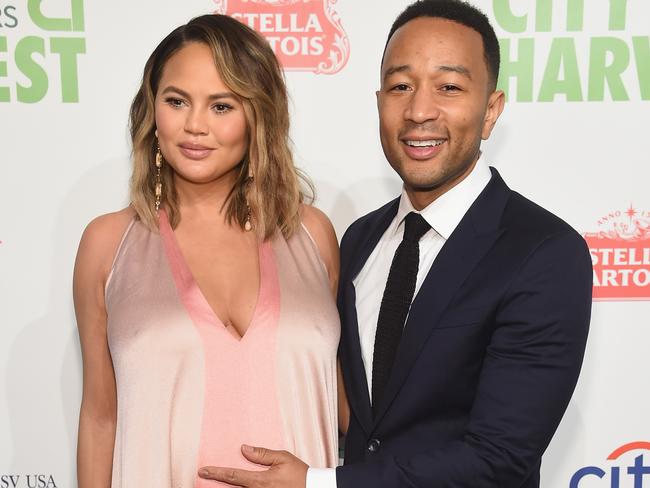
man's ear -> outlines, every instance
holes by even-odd
[[[489,97],[481,135],[483,141],[488,139],[499,117],[504,110],[505,100],[505,93],[501,90],[495,90]]]

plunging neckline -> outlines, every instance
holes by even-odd
[[[260,313],[260,305],[267,298],[268,292],[267,282],[268,278],[268,254],[273,251],[267,247],[271,245],[267,242],[258,243],[258,262],[259,284],[257,296],[253,312],[243,335],[233,326],[227,327],[207,300],[190,269],[184,257],[164,209],[159,209],[159,229],[166,253],[168,264],[171,270],[176,288],[185,309],[196,325],[207,324],[220,330],[237,343],[241,343],[253,332]]]

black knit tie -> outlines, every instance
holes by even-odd
[[[411,303],[415,289],[419,262],[419,240],[431,227],[419,213],[411,212],[405,218],[405,228],[403,238],[394,255],[380,307],[374,347],[374,353],[372,369],[372,401],[373,411],[376,416],[379,405],[393,365],[404,326]]]

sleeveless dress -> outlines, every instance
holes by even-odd
[[[225,328],[202,295],[183,258],[164,210],[159,213],[159,233],[150,232],[137,217],[129,224],[119,247],[105,289],[108,341],[115,374],[117,390],[117,427],[114,451],[112,488],[179,488],[228,486],[198,478],[197,469],[206,465],[261,469],[241,456],[241,443],[288,450],[313,467],[335,467],[338,461],[338,435],[336,353],[340,334],[340,323],[324,265],[310,236],[302,226],[288,241],[280,233],[259,245],[260,287],[253,318],[244,336],[239,340]]]

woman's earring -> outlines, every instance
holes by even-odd
[[[248,232],[249,230],[250,232],[252,228],[251,219],[251,211],[250,207],[248,203],[248,199],[246,199],[246,205],[247,211],[246,220],[244,226],[244,230]],[[253,176],[252,171],[249,166],[249,172],[248,177],[246,181],[246,185],[247,187],[251,184],[253,180]]]
[[[251,217],[251,211],[249,206],[247,202],[247,214],[245,223],[244,228],[245,232],[246,230],[247,232],[252,230]]]
[[[163,156],[159,146],[157,146],[156,154],[155,159],[156,172],[155,177],[155,209],[157,213],[160,207],[162,192],[162,185],[161,170],[163,162]]]

